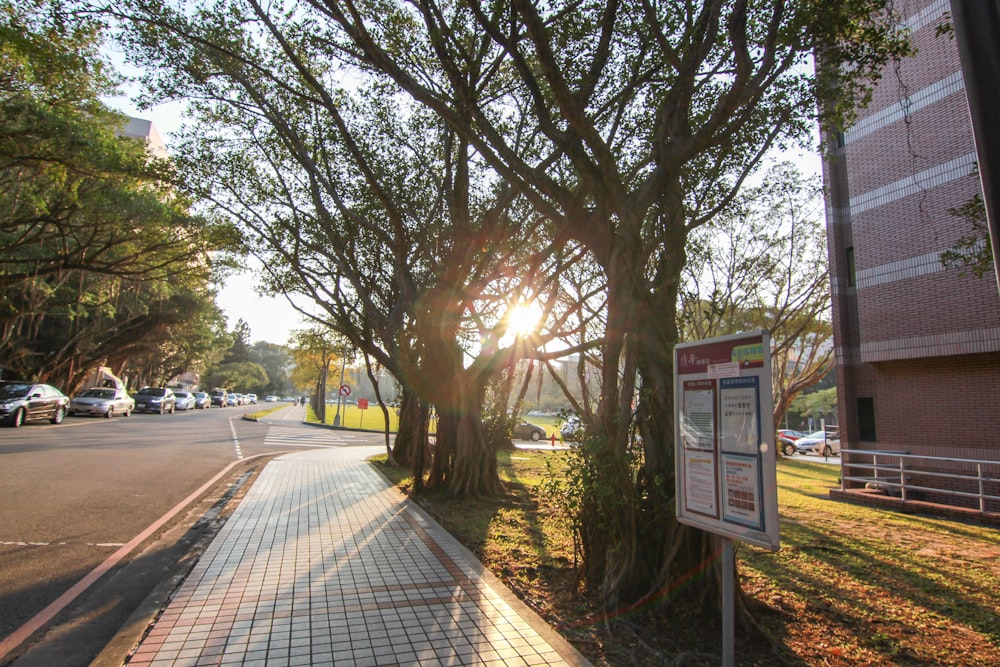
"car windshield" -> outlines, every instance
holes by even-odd
[[[162,396],[165,394],[165,390],[161,388],[142,388],[136,395],[155,396]]]
[[[197,398],[204,398],[208,395],[203,392],[199,392],[194,394],[194,396]]]
[[[16,383],[12,384],[4,384],[0,385],[0,398],[17,398],[26,396],[33,385],[22,383]]]
[[[804,437],[807,439],[815,439],[820,440],[825,439],[825,432],[821,430],[822,431],[817,431],[809,434]]]
[[[115,390],[94,388],[85,391],[80,395],[83,397],[89,397],[105,399],[113,399],[115,396]]]

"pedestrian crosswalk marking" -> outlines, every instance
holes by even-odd
[[[263,443],[268,446],[309,447],[334,447],[346,444],[355,444],[359,437],[353,433],[336,432],[314,427],[302,427],[292,428],[271,425]]]

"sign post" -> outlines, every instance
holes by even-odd
[[[361,412],[361,416],[359,420],[359,428],[363,428],[363,419],[365,412],[368,408],[369,403],[367,399],[359,398],[357,402],[357,406]]]
[[[674,378],[675,396],[675,451],[677,490],[676,512],[679,522],[719,535],[722,540],[722,560],[723,666],[730,667],[735,663],[735,625],[734,621],[735,569],[733,542],[738,539],[775,551],[780,545],[777,502],[776,457],[769,334],[765,330],[676,345],[675,350]]]

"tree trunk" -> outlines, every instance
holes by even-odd
[[[438,415],[437,434],[432,467],[428,482],[429,487],[443,488],[453,495],[494,496],[502,493],[503,487],[498,475],[495,449],[490,446],[483,423],[481,408],[484,386],[475,370],[466,369],[457,373],[451,378],[448,386],[435,393],[435,407]]]
[[[418,450],[427,447],[427,441],[421,439],[421,433],[426,433],[426,426],[421,426],[427,422],[427,408],[411,390],[404,389],[399,410],[399,424],[393,451],[393,457],[399,465],[414,467]]]
[[[597,427],[582,449],[587,477],[580,521],[586,584],[603,597],[609,609],[662,596],[680,582],[711,567],[713,550],[710,535],[678,523],[675,510],[676,494],[674,435],[673,354],[678,338],[675,316],[682,270],[686,260],[684,251],[686,236],[681,220],[669,220],[667,227],[674,233],[657,258],[657,283],[652,286],[642,277],[646,262],[642,254],[619,237],[608,261],[608,327],[603,349],[604,365],[602,394],[595,420]],[[718,601],[718,576],[706,577],[693,604],[699,608],[707,600]],[[632,442],[629,430],[633,421],[642,442]],[[632,401],[636,385],[640,392],[633,416]]]

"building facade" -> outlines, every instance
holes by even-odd
[[[993,273],[977,278],[969,268],[947,268],[940,256],[973,233],[971,221],[948,211],[966,203],[980,190],[974,141],[957,47],[952,37],[937,31],[948,20],[949,0],[896,0],[902,28],[908,30],[918,53],[886,69],[870,104],[848,131],[830,138],[824,169],[840,428],[844,449],[904,451],[925,456],[1000,460],[1000,297]]]

